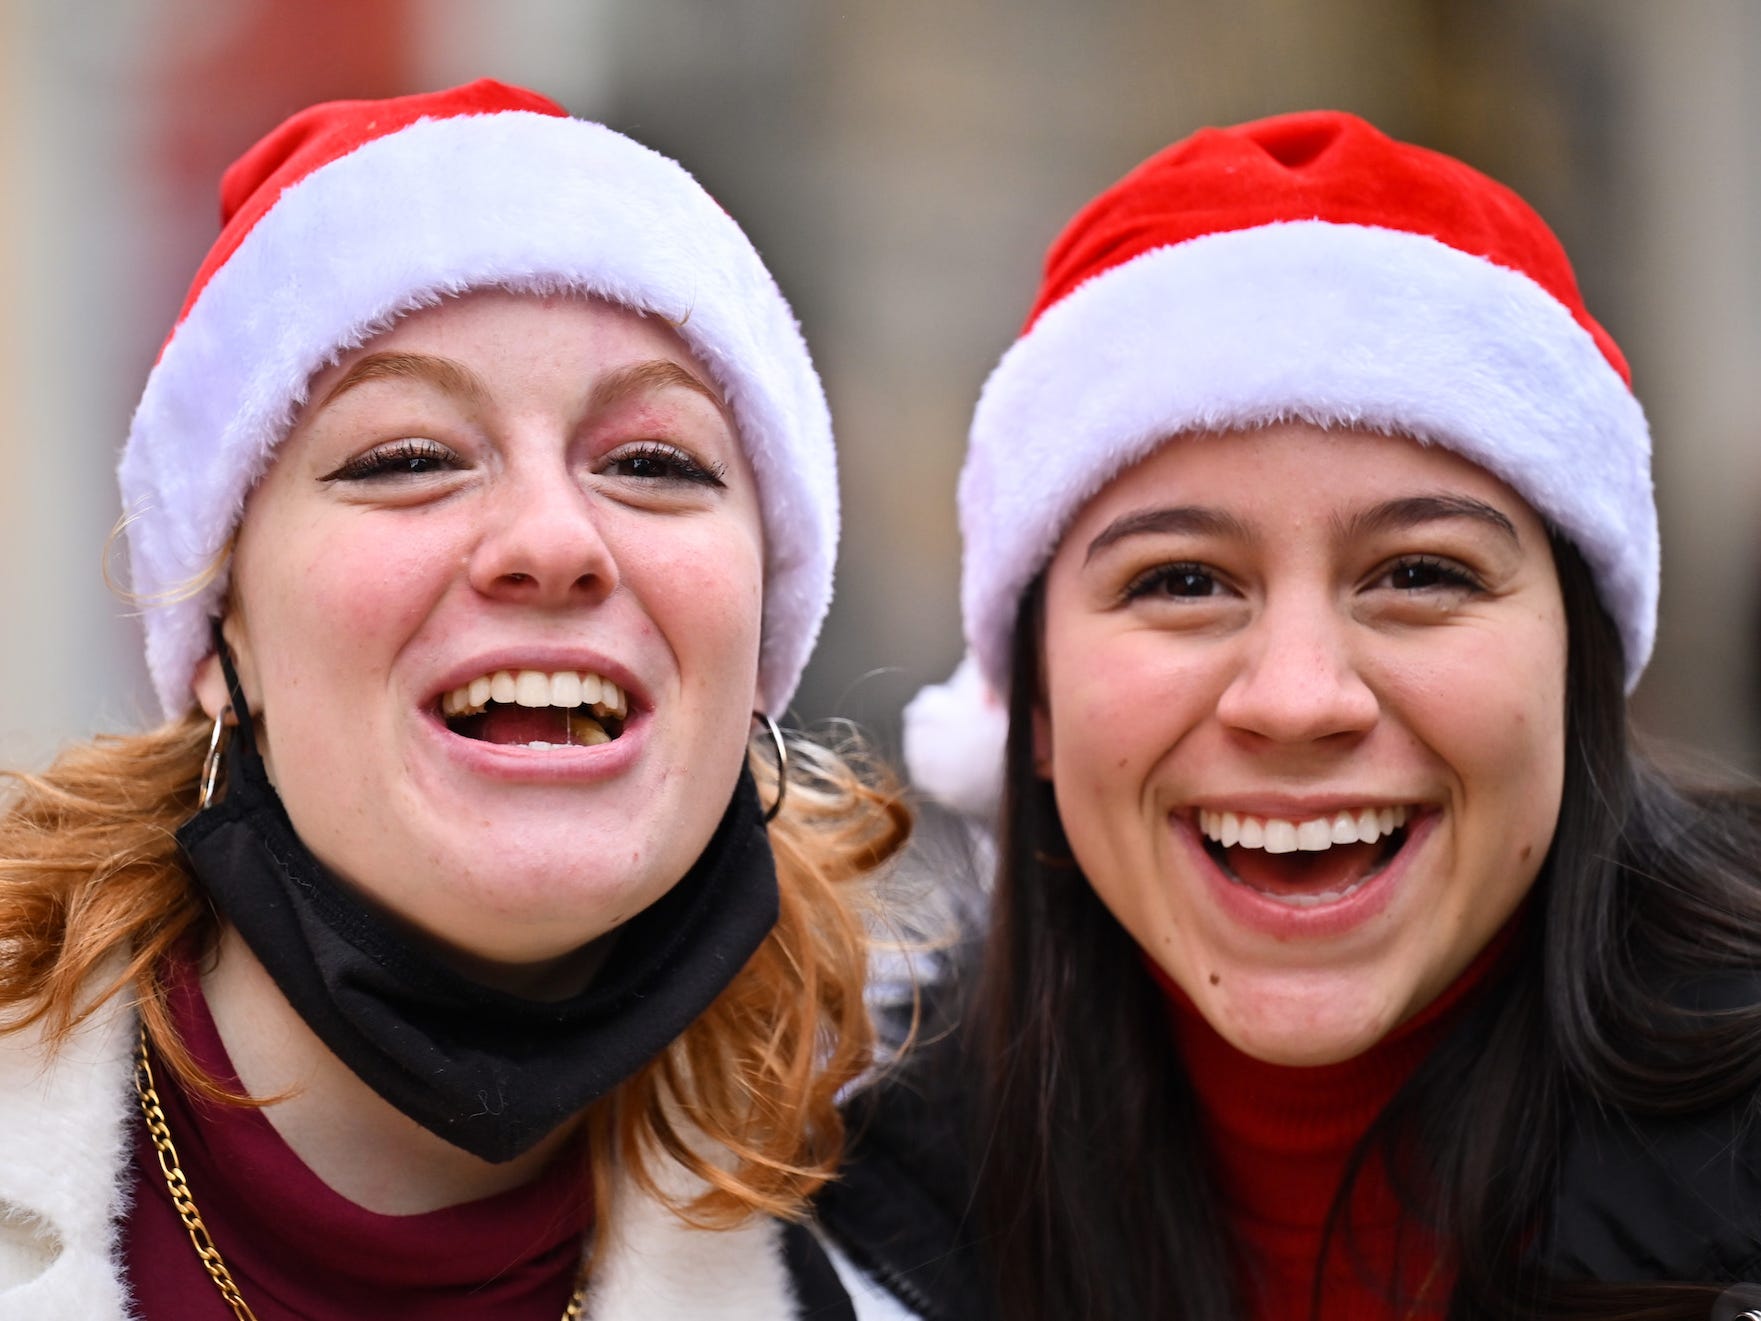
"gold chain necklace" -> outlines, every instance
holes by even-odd
[[[148,1053],[148,1041],[144,1021],[137,1036],[134,1083],[139,1104],[175,1207],[202,1264],[238,1321],[260,1321],[244,1300],[218,1248],[213,1243],[188,1186],[156,1089]],[[560,1321],[578,1321],[582,1317],[587,1283],[584,1269]]]

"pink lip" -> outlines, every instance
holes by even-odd
[[[616,778],[636,763],[645,744],[653,705],[642,683],[626,666],[598,653],[575,646],[533,647],[495,649],[453,664],[443,671],[440,685],[423,705],[423,725],[441,759],[469,776],[515,783],[589,783]],[[589,746],[536,749],[518,745],[498,745],[457,735],[447,726],[438,709],[443,694],[497,670],[555,672],[569,670],[595,673],[616,683],[625,694],[629,709],[618,737],[610,742]]]
[[[1282,942],[1329,939],[1359,928],[1387,909],[1396,897],[1413,862],[1440,820],[1441,812],[1425,809],[1408,823],[1406,844],[1388,864],[1349,894],[1336,901],[1310,907],[1299,907],[1279,902],[1231,879],[1215,864],[1193,822],[1178,814],[1169,820],[1192,860],[1217,908],[1234,924]],[[1272,810],[1270,816],[1298,809],[1320,817],[1325,809],[1287,804]]]
[[[455,735],[434,711],[421,723],[441,759],[468,775],[493,780],[526,783],[588,783],[612,779],[630,769],[640,757],[649,728],[648,712],[632,711],[618,737],[610,742],[589,746],[537,749],[519,745],[500,745]]]

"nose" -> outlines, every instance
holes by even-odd
[[[607,513],[595,508],[594,498],[561,463],[504,473],[485,505],[484,523],[467,562],[472,587],[486,596],[536,605],[553,606],[586,603],[606,597],[618,586],[618,562],[601,524]]]
[[[1350,624],[1323,600],[1271,602],[1243,636],[1240,664],[1217,702],[1217,716],[1228,728],[1282,745],[1346,739],[1363,734],[1375,724],[1381,706],[1375,692],[1365,680],[1351,646]]]

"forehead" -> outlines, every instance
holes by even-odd
[[[1195,505],[1216,508],[1241,521],[1286,527],[1416,495],[1455,494],[1492,504],[1520,527],[1544,531],[1540,519],[1520,496],[1498,477],[1444,447],[1407,438],[1296,422],[1243,431],[1177,436],[1113,478],[1077,513],[1064,544],[1128,511],[1154,506]]]
[[[640,357],[668,359],[687,364],[707,383],[710,379],[678,332],[663,319],[604,300],[574,293],[538,294],[495,288],[472,290],[408,312],[314,376],[306,397],[317,401],[363,357],[391,351],[498,360],[509,366],[538,366],[560,354],[617,359]]]

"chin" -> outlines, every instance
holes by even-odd
[[[1398,1024],[1399,1016],[1382,996],[1341,985],[1338,973],[1304,976],[1282,972],[1269,975],[1235,974],[1236,990],[1228,990],[1229,975],[1198,1003],[1209,1024],[1236,1049],[1253,1058],[1269,1064],[1297,1067],[1323,1066],[1355,1058],[1375,1046]]]

